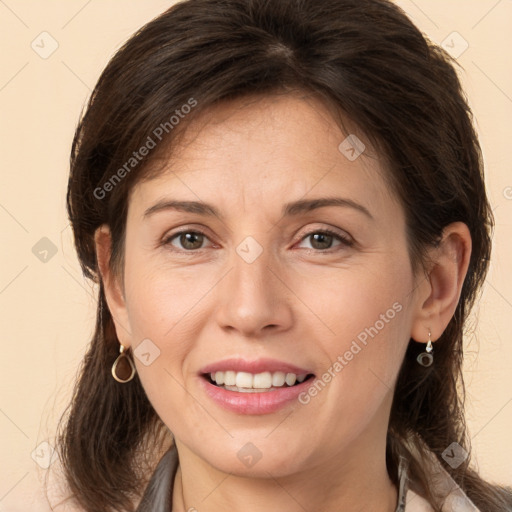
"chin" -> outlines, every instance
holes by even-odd
[[[287,476],[298,471],[303,467],[305,458],[304,447],[300,444],[295,450],[289,442],[284,444],[282,440],[272,439],[254,436],[255,441],[249,441],[250,436],[244,435],[243,440],[233,439],[223,445],[219,444],[205,451],[204,445],[197,453],[202,458],[219,471],[239,476],[263,478]]]

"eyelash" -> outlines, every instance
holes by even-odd
[[[303,236],[300,240],[300,242],[315,234],[326,234],[332,236],[340,241],[342,246],[349,247],[353,247],[354,242],[348,238],[328,228],[310,231]],[[162,245],[167,246],[171,245],[172,240],[184,234],[190,234],[201,235],[208,239],[208,236],[203,232],[199,230],[193,230],[187,229],[174,233],[163,240]],[[204,248],[196,249],[177,249],[173,248],[174,251],[180,253],[191,254],[202,250]],[[319,249],[305,249],[309,252],[322,253],[330,253],[336,251],[336,247],[323,250]]]

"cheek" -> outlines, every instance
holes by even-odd
[[[324,308],[322,318],[336,334],[318,338],[329,363],[317,377],[318,383],[308,389],[308,394],[302,397],[304,407],[315,414],[319,424],[324,425],[324,438],[338,439],[349,444],[372,424],[387,422],[395,383],[407,345],[410,313],[405,302],[396,289],[370,287],[364,290],[357,288],[352,289],[346,282],[345,292],[338,293],[337,308]]]
[[[354,269],[340,269],[336,272],[331,272],[329,278],[314,281],[314,289],[312,280],[303,280],[299,294],[309,297],[307,305],[318,316],[320,350],[327,356],[328,364],[325,377],[335,394],[346,399],[370,395],[374,386],[392,387],[405,352],[410,332],[410,314],[408,307],[413,277],[408,271],[407,258],[397,260],[390,262],[389,258],[375,259],[371,266]]]
[[[193,276],[176,277],[175,271],[171,280],[169,273],[159,269],[148,270],[148,265],[138,266],[132,261],[131,271],[126,273],[127,307],[130,325],[134,359],[139,377],[150,400],[156,408],[163,403],[174,408],[182,392],[184,365],[187,355],[192,349],[193,342],[196,337],[192,311],[207,283],[200,284],[201,280]],[[147,270],[140,271],[141,267]]]
[[[384,257],[380,261],[376,259],[369,264],[351,268],[329,269],[311,276],[302,276],[296,282],[299,297],[304,297],[304,303],[324,327],[323,338],[332,341],[327,344],[334,349],[338,348],[337,342],[341,343],[340,350],[344,347],[345,342],[349,341],[361,334],[360,338],[363,342],[367,328],[376,336],[382,337],[400,324],[405,303],[409,300],[412,285],[411,276],[406,271],[407,266],[390,262]]]
[[[184,411],[187,406],[187,395],[184,391],[190,371],[190,355],[193,351],[204,327],[204,322],[210,317],[209,312],[212,305],[210,298],[212,291],[219,280],[218,273],[213,272],[210,266],[192,266],[188,268],[168,267],[164,264],[152,265],[149,258],[138,255],[133,251],[130,259],[126,263],[126,284],[127,305],[134,350],[134,359],[139,377],[149,399],[161,417],[165,420],[176,417],[175,411]],[[149,352],[150,356],[143,356]]]
[[[164,265],[151,264],[151,258],[133,257],[130,266],[126,284],[128,313],[135,343],[147,336],[157,343],[163,345],[176,336],[175,331],[180,324],[189,322],[189,314],[194,315],[194,311],[215,284],[215,279],[213,273],[202,270],[195,266],[187,268],[168,268]]]

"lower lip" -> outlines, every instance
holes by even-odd
[[[199,377],[201,381],[206,393],[215,403],[228,410],[242,414],[252,415],[273,413],[291,403],[297,400],[299,395],[307,389],[313,382],[315,378],[311,377],[301,383],[291,387],[284,387],[273,391],[248,393],[232,391],[216,386],[203,377]]]

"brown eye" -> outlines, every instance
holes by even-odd
[[[303,237],[302,241],[309,240],[312,249],[320,251],[326,251],[332,248],[336,249],[338,247],[349,247],[353,245],[352,241],[338,233],[328,230],[319,230],[310,233]],[[339,243],[333,246],[333,242],[337,240]]]
[[[334,238],[332,235],[325,233],[313,233],[315,234],[309,235],[311,242],[312,247],[320,250],[325,249],[329,249],[331,246]]]
[[[181,247],[176,247],[183,250],[191,251],[203,248],[203,241],[208,238],[202,233],[194,231],[183,231],[173,235],[164,241],[164,245],[171,245],[176,248],[173,242],[174,240],[178,240]]]

